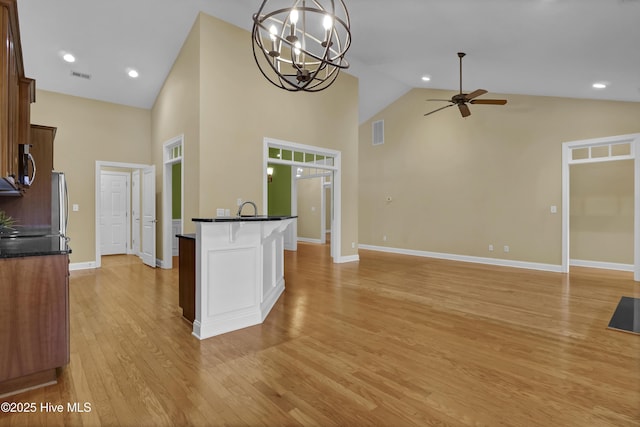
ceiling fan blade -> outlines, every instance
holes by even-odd
[[[467,117],[471,115],[471,113],[467,105],[462,103],[460,104],[458,104],[459,109],[462,116],[463,117]]]
[[[453,102],[450,99],[427,99],[427,101],[440,101]]]
[[[473,104],[478,104],[497,105],[505,105],[507,102],[507,100],[495,99],[482,99],[478,100],[471,100],[470,103]]]
[[[465,96],[466,100],[468,101],[478,96],[488,93],[488,91],[483,89],[478,89],[470,93]]]
[[[451,107],[457,104],[451,104],[437,109],[423,115],[425,116],[429,115],[444,109],[447,108]]]

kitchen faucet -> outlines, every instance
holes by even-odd
[[[255,203],[251,201],[244,201],[240,206],[237,213],[237,216],[240,217],[241,215],[242,210],[245,205],[248,204],[252,205],[254,208],[254,217],[258,216],[257,209],[257,207]]]

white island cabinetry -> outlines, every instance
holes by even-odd
[[[231,218],[193,219],[196,223],[196,254],[195,319],[193,325],[193,335],[200,339],[204,339],[235,330],[262,323],[284,290],[284,231],[295,221],[295,217],[250,217],[246,218]]]

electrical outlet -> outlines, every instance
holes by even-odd
[[[79,205],[77,204],[73,204],[72,206],[72,210],[75,212],[79,211]]]
[[[216,211],[216,216],[219,217],[224,216],[225,214],[225,210],[222,208],[217,208]]]
[[[488,247],[488,249],[490,252],[494,251],[494,247],[491,243]]]
[[[387,240],[387,235],[383,235],[383,239],[382,239],[385,243]]]
[[[510,251],[510,247],[507,245],[505,245],[503,249],[505,253],[511,252]]]
[[[555,214],[557,213],[557,207],[556,205],[552,205],[550,208],[550,213]]]
[[[238,207],[242,205],[243,201],[243,199],[241,198],[237,198],[237,205]]]
[[[230,209],[225,209],[224,211],[224,215],[228,217],[229,215],[230,217]]]
[[[351,247],[354,248],[355,248],[355,242],[352,242]]]

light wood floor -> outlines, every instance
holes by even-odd
[[[298,253],[286,253],[286,290],[263,325],[200,341],[190,335],[191,327],[179,316],[177,284],[178,272],[147,268],[132,256],[104,257],[101,270],[72,273],[70,289],[71,331],[71,363],[63,370],[59,384],[1,400],[44,403],[90,402],[92,412],[80,414],[0,414],[0,425],[120,425],[131,426],[240,425],[401,426],[405,425],[542,426],[640,426],[640,336],[606,329],[620,296],[640,297],[640,286],[633,282],[631,274],[574,268],[570,275],[501,268],[362,251],[360,263],[337,265],[329,263],[328,247],[300,244]]]

